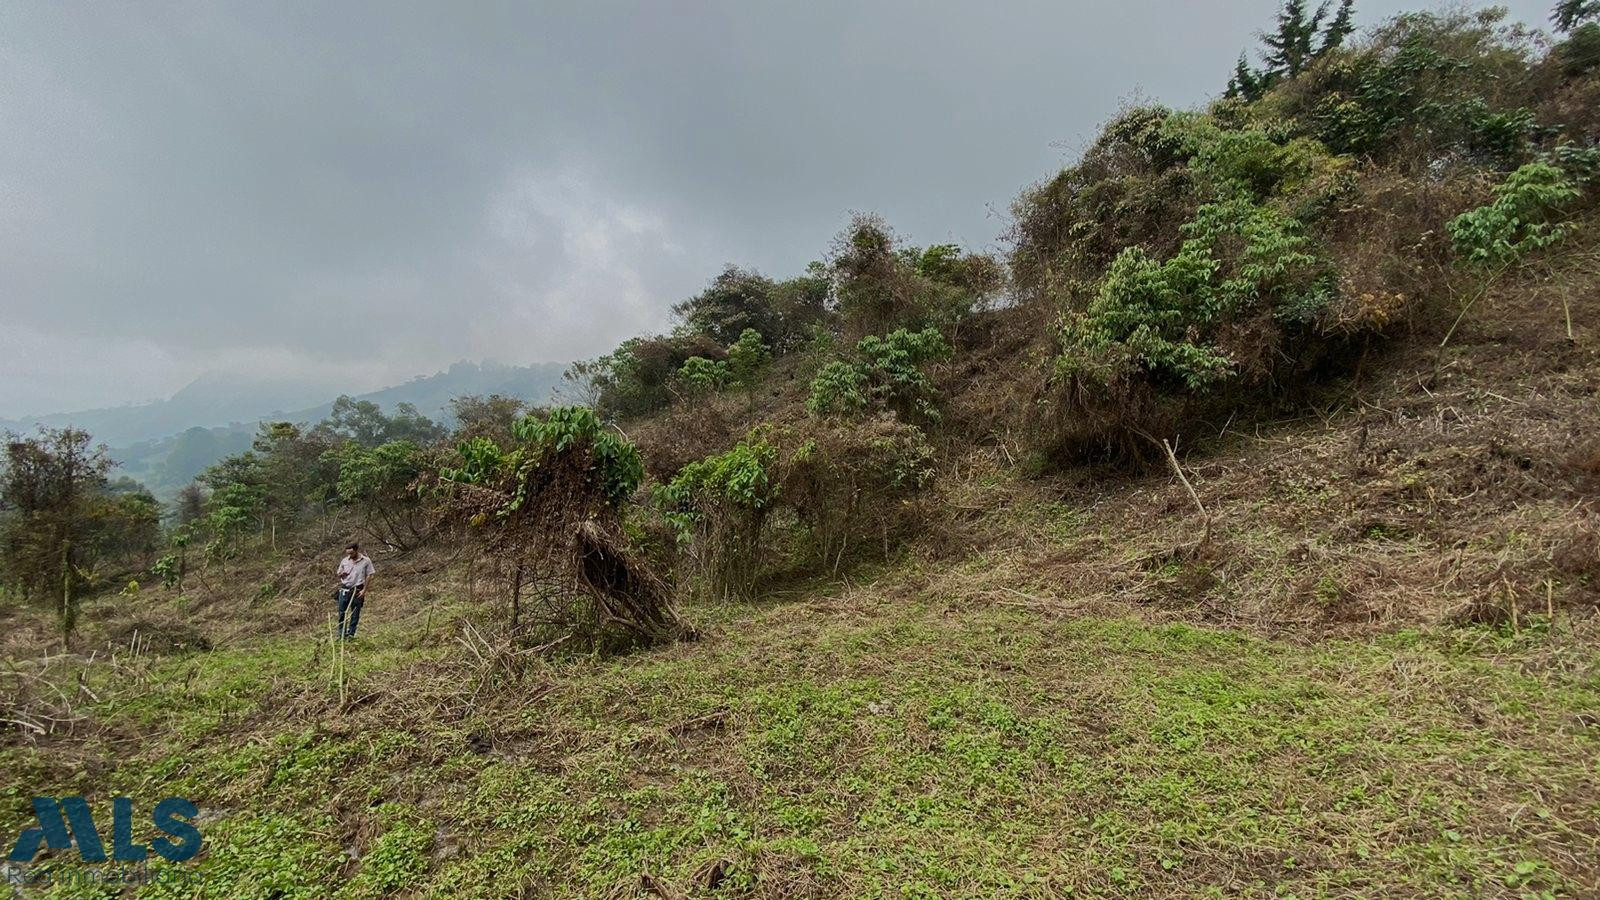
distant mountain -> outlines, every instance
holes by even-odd
[[[563,363],[540,363],[527,366],[512,366],[489,361],[478,363],[462,361],[435,375],[417,377],[406,383],[353,397],[355,399],[375,402],[388,411],[401,402],[413,403],[422,414],[437,420],[448,419],[451,399],[463,396],[497,394],[519,398],[536,405],[550,404],[563,386],[562,375],[569,365]],[[279,420],[298,422],[318,422],[329,414],[332,404],[330,400],[320,405],[273,417]]]
[[[66,413],[59,413],[0,420],[0,430],[27,432],[38,426],[61,427],[69,425],[89,431],[98,440],[114,447],[169,436],[192,427],[215,427],[267,417],[275,411],[305,408],[327,398],[337,387],[302,379],[268,379],[210,372],[181,389],[170,398],[147,403]]]
[[[269,381],[233,376],[208,375],[183,388],[168,399],[140,405],[32,417],[16,420],[0,420],[0,430],[32,431],[37,425],[81,427],[109,446],[121,473],[145,483],[158,497],[167,498],[220,458],[248,449],[260,421],[287,421],[309,424],[322,420],[330,413],[335,392],[324,385],[289,381]],[[413,403],[422,414],[441,421],[449,421],[449,400],[459,396],[497,394],[520,398],[532,404],[547,404],[558,397],[567,363],[540,363],[524,366],[462,361],[441,372],[353,397],[374,402],[390,412],[399,403]]]

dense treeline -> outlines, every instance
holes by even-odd
[[[855,216],[822,258],[788,279],[731,266],[674,308],[678,325],[670,333],[637,337],[567,373],[587,408],[530,410],[511,397],[461,398],[450,431],[403,406],[392,413],[343,398],[318,425],[264,424],[249,451],[223,460],[180,496],[153,571],[179,590],[189,565],[216,566],[333,514],[397,553],[446,537],[506,562],[512,624],[542,639],[634,642],[690,635],[675,598],[750,597],[774,573],[836,573],[855,562],[894,555],[938,491],[940,448],[987,440],[1000,431],[1027,433],[1036,464],[1138,464],[1179,435],[1191,446],[1211,421],[1292,401],[1299,389],[1352,368],[1401,329],[1449,335],[1471,297],[1550,258],[1592,209],[1600,163],[1600,8],[1587,0],[1564,0],[1555,11],[1556,40],[1504,23],[1502,11],[1404,14],[1357,38],[1350,0],[1313,9],[1288,0],[1256,63],[1242,55],[1223,96],[1201,111],[1142,105],[1122,110],[1075,163],[1027,190],[1015,203],[1005,258],[948,245],[910,246],[877,216]],[[129,568],[159,540],[149,496],[107,482],[107,463],[82,434],[59,433],[12,441],[5,485],[6,584],[25,597],[59,597],[68,629],[73,597],[95,581],[95,566],[115,559]],[[947,416],[951,386],[1008,397],[985,415]],[[694,440],[629,440],[658,420]],[[1009,350],[969,365],[980,340]]]

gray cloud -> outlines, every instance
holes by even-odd
[[[863,3],[314,3],[6,4],[0,16],[0,416],[133,400],[169,391],[206,370],[317,375],[354,391],[481,355],[517,362],[595,355],[628,335],[665,324],[667,308],[731,261],[788,274],[820,254],[852,209],[879,211],[913,240],[992,245],[1004,226],[1001,212],[1020,188],[1066,161],[1125,97],[1138,93],[1180,105],[1199,102],[1220,89],[1240,48],[1270,21],[1275,2],[963,3],[899,1]],[[1358,4],[1367,23],[1397,11],[1397,2]],[[1546,2],[1516,2],[1515,15],[1542,24]]]

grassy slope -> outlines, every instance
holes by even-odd
[[[446,894],[590,894],[649,886],[695,894],[720,878],[722,891],[793,895],[1056,895],[1130,892],[1473,893],[1523,887],[1577,894],[1595,887],[1599,731],[1580,717],[1600,708],[1592,627],[1535,620],[1520,633],[1473,629],[1299,645],[1184,624],[1154,625],[1132,618],[1080,618],[904,588],[898,571],[824,599],[720,610],[704,641],[615,660],[532,664],[517,685],[492,685],[475,702],[466,651],[419,642],[423,621],[383,624],[350,659],[343,705],[326,655],[308,639],[274,638],[200,657],[122,664],[147,680],[92,711],[108,726],[101,738],[60,750],[92,760],[88,775],[73,779],[70,761],[16,748],[5,751],[7,834],[20,825],[21,795],[41,784],[143,798],[183,792],[209,812],[203,886],[209,896],[317,894],[332,885],[357,896],[415,887]]]
[[[127,645],[133,623],[160,643],[182,620],[217,644],[212,652],[44,656],[45,622],[30,611],[0,611],[14,709],[61,720],[53,733],[30,739],[9,731],[0,750],[0,838],[23,827],[29,794],[85,792],[102,810],[118,791],[144,804],[180,792],[202,806],[207,849],[196,865],[210,896],[308,894],[905,896],[1183,894],[1332,896],[1586,894],[1600,893],[1600,631],[1593,613],[1597,572],[1593,426],[1600,367],[1590,323],[1600,316],[1600,269],[1590,246],[1562,281],[1509,287],[1481,305],[1438,367],[1426,341],[1392,350],[1381,368],[1302,420],[1234,427],[1211,455],[1186,463],[1216,528],[1210,545],[1195,547],[1202,518],[1172,477],[1023,479],[998,445],[951,466],[939,514],[901,561],[846,582],[799,585],[755,605],[689,609],[704,639],[615,659],[514,657],[468,628],[500,615],[458,569],[429,558],[389,561],[342,679],[320,635],[328,601],[304,550],[267,565],[207,578],[184,608],[158,589],[89,610],[84,646]],[[1565,341],[1554,284],[1567,292],[1579,339]]]

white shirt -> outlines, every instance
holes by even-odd
[[[369,558],[363,554],[352,560],[347,554],[341,558],[337,571],[337,575],[342,587],[359,587],[364,586],[368,578],[375,573],[375,568]]]

